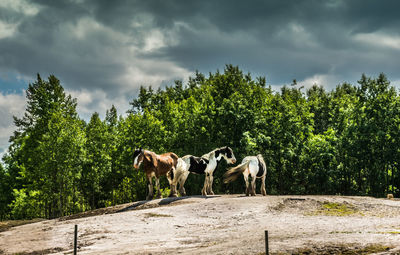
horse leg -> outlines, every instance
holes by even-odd
[[[249,196],[249,187],[248,174],[243,173],[245,183],[246,187],[246,196]]]
[[[253,176],[252,174],[251,187],[251,196],[256,196],[256,177],[255,175]]]
[[[174,173],[175,169],[173,167],[171,171],[166,174],[170,187],[170,193],[169,197],[177,197],[176,185],[176,173]],[[172,174],[175,177],[173,178],[172,179]]]
[[[213,179],[213,177],[212,172],[209,176],[209,181],[208,186],[209,184],[208,188],[207,193],[211,195],[214,195],[214,193],[212,189]]]
[[[263,196],[266,196],[266,192],[265,185],[266,176],[265,174],[262,178],[261,183],[261,192]]]
[[[184,187],[185,181],[186,181],[189,174],[189,171],[187,171],[183,173],[180,177],[178,181],[179,183],[179,192],[181,196],[186,196],[186,192]]]
[[[172,172],[174,170],[169,170],[171,171],[167,172],[166,176],[169,183],[169,185],[171,185],[173,180],[172,175],[173,175]]]
[[[204,196],[207,196],[208,182],[208,175],[210,174],[206,173],[205,174],[205,178],[203,187],[202,191],[202,195]]]
[[[153,197],[153,191],[152,176],[150,175],[147,176],[148,180],[148,195],[146,199],[147,200],[151,200]]]
[[[161,198],[161,194],[160,187],[159,177],[158,178],[156,175],[155,180],[157,191],[156,199],[157,197],[157,199]]]

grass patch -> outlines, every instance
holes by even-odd
[[[371,245],[363,247],[357,247],[359,246],[351,247],[347,246],[349,245],[343,245],[333,246],[321,247],[303,248],[298,250],[294,252],[286,253],[271,253],[274,254],[287,254],[304,255],[319,254],[326,255],[330,254],[349,255],[360,255],[360,254],[364,255],[377,253],[382,252],[386,252],[393,248],[393,247],[386,246],[378,244],[374,244],[376,245]]]
[[[378,234],[389,234],[396,235],[400,234],[400,231],[388,231],[386,232],[378,232]]]
[[[145,216],[146,218],[155,217],[174,217],[171,215],[164,214],[152,213],[146,213]]]
[[[329,234],[349,234],[360,233],[362,232],[347,231],[331,231],[333,232],[329,232]]]
[[[331,216],[342,216],[361,215],[363,216],[363,213],[350,204],[344,203],[339,203],[325,202],[323,203],[322,203],[320,208],[307,214],[309,216],[316,216],[320,215]]]
[[[23,225],[28,224],[34,223],[46,220],[44,219],[33,219],[31,220],[14,220],[0,221],[0,232],[6,231],[11,228],[14,227]]]

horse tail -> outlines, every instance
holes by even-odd
[[[182,158],[178,158],[177,161],[176,170],[176,174],[174,178],[176,178],[176,180],[179,180],[180,176],[187,170],[186,167],[187,169],[187,164],[185,162]]]
[[[173,160],[174,164],[174,167],[177,168],[178,158],[179,158],[175,153],[171,152],[170,155],[170,156]]]
[[[262,167],[263,173],[261,176],[266,174],[267,170],[266,164],[262,155],[260,154],[259,154],[256,156],[259,162],[259,168]],[[259,170],[260,172],[260,169]]]
[[[228,171],[225,172],[224,177],[224,183],[228,183],[233,181],[235,180],[247,169],[250,162],[251,161],[247,161],[235,167],[229,168]]]
[[[182,171],[186,170],[186,163],[181,159],[183,158],[178,158],[177,163],[176,169],[180,169],[178,170]]]

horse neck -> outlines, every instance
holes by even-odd
[[[223,158],[224,158],[222,155],[220,160],[217,160],[216,156],[215,158],[215,152],[220,149],[217,149],[209,153],[209,160],[210,162],[213,161],[218,165],[218,164],[222,159]]]
[[[146,154],[144,153],[148,154],[152,154],[157,155],[156,153],[148,150],[144,150],[143,153]]]
[[[147,154],[152,155],[150,156],[154,156],[155,160],[156,159],[158,155],[157,154],[153,152],[148,150],[144,150],[143,153],[143,164],[144,162],[151,163],[151,161],[148,161],[146,157],[144,156]]]

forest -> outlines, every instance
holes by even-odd
[[[374,77],[361,76],[357,84],[342,83],[329,92],[317,83],[306,89],[293,82],[275,92],[262,76],[253,78],[250,73],[244,73],[238,66],[226,65],[223,72],[217,71],[207,75],[197,72],[184,84],[179,80],[167,87],[154,90],[150,87],[141,87],[138,97],[132,98],[130,111],[120,114],[112,105],[102,120],[96,111],[87,122],[77,114],[77,100],[66,94],[60,80],[51,74],[46,81],[38,74],[37,79],[26,90],[27,106],[24,116],[20,118],[14,117],[15,131],[10,138],[10,145],[0,164],[0,220],[11,219],[54,218],[103,207],[146,199],[146,180],[143,171],[134,169],[132,155],[135,149],[141,147],[158,153],[173,152],[181,157],[188,154],[200,156],[218,147],[227,146],[232,148],[239,164],[246,155],[263,154],[267,167],[266,190],[269,195],[301,194],[352,195],[382,197],[389,193],[400,196],[400,95],[384,74]],[[221,194],[244,193],[244,183],[242,178],[230,184],[222,183],[222,177],[228,166],[225,162],[221,162],[214,173],[214,192]],[[188,195],[200,195],[204,176],[190,174],[185,186]],[[164,195],[168,195],[168,182],[163,176],[161,183]]]

